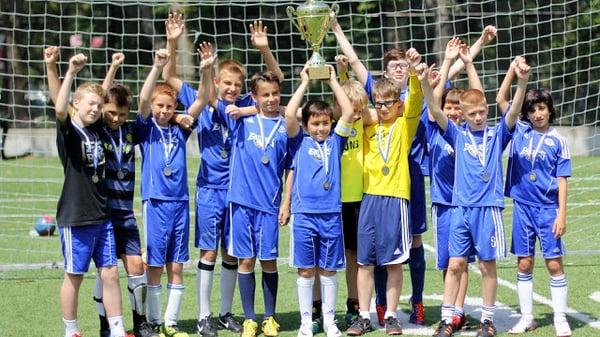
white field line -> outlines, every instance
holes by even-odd
[[[588,325],[597,329],[600,329],[600,323],[598,320],[571,308],[567,308],[567,314],[572,317]],[[551,299],[549,299],[533,291],[533,300],[546,305],[552,307],[552,303]],[[516,284],[498,277],[498,284],[516,292],[517,292],[517,288]],[[473,264],[469,264],[470,270],[480,275],[481,274],[478,268]],[[423,245],[425,249],[431,252],[435,252],[435,249],[431,246],[424,243]]]

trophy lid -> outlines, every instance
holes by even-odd
[[[317,16],[329,16],[331,12],[329,6],[325,3],[321,1],[311,0],[307,0],[304,4],[300,5],[296,8],[296,12],[298,17]]]

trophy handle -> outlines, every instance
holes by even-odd
[[[302,40],[305,40],[304,35],[304,31],[297,22],[296,17],[296,13],[295,9],[291,6],[288,6],[286,9],[287,14],[291,21],[296,27],[300,33],[300,36]]]

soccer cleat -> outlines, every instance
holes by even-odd
[[[159,337],[166,337],[164,333],[162,332],[162,328],[160,324],[150,324],[151,329],[152,329],[155,334],[158,334]]]
[[[492,321],[486,319],[483,323],[480,323],[480,327],[477,333],[476,337],[495,337],[496,335],[496,329]]]
[[[555,319],[554,322],[555,329],[556,333],[556,337],[570,337],[572,334],[572,332],[568,322],[565,317],[561,319]]]
[[[219,315],[219,326],[232,332],[240,333],[242,331],[242,327],[239,322],[237,322],[234,318],[232,313],[229,312],[224,315]]]
[[[342,335],[342,333],[337,326],[337,324],[335,320],[332,324],[326,327],[325,328],[326,333],[326,337],[341,337]]]
[[[262,331],[265,336],[270,337],[274,337],[278,336],[278,334],[280,326],[275,320],[273,316],[272,316],[262,321]]]
[[[111,333],[109,329],[101,329],[99,332],[99,336],[102,337],[111,337]]]
[[[347,327],[351,326],[353,321],[357,319],[358,315],[358,312],[353,312],[347,311],[344,317],[344,320],[346,324]]]
[[[347,334],[351,336],[360,336],[368,332],[372,331],[372,326],[371,328],[370,320],[359,316],[346,331]]]
[[[197,322],[197,334],[203,337],[216,337],[217,335],[217,330],[212,321],[212,317],[210,315],[206,317]]]
[[[385,331],[387,335],[401,335],[402,333],[402,329],[399,322],[397,318],[391,316],[385,319]]]
[[[163,325],[162,329],[162,333],[163,333],[165,337],[189,337],[188,333],[180,331],[178,327],[175,325],[170,326],[164,325]]]
[[[439,324],[437,329],[435,331],[433,337],[451,337],[454,331],[454,327],[453,324],[450,324],[443,320],[439,323]]]
[[[537,328],[537,324],[535,320],[534,320],[532,316],[527,316],[523,315],[519,320],[512,328],[508,330],[508,334],[519,334],[534,330]]]
[[[313,333],[312,326],[308,324],[302,324],[300,327],[299,331],[298,329],[297,337],[313,337]]]
[[[258,325],[255,321],[250,319],[246,319],[243,323],[243,328],[242,330],[241,337],[255,337],[257,334],[258,329]]]
[[[138,326],[134,327],[134,335],[137,337],[158,337],[161,335],[160,334],[154,331],[149,323],[145,322],[143,322]]]
[[[464,328],[465,330],[469,328],[468,323],[468,319],[466,315],[458,315],[456,314],[452,316],[452,321],[453,329],[454,331],[458,331]]]
[[[316,318],[312,320],[312,333],[315,334],[316,334],[322,331],[323,327],[322,326],[322,320],[320,317],[316,317]]]
[[[384,305],[376,304],[376,311],[378,322],[378,323],[380,326],[384,326],[385,324],[385,319],[384,314],[385,316],[386,306]]]
[[[424,325],[425,323],[425,312],[424,307],[422,302],[412,303],[412,311],[409,318],[409,322],[413,324],[420,325]]]
[[[124,337],[136,337],[134,333],[130,331],[126,331],[124,335]]]
[[[82,334],[78,332],[79,333],[74,333],[70,336],[73,337],[83,337],[83,336]]]

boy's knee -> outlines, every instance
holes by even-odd
[[[261,263],[262,268],[264,272],[270,273],[277,272],[277,265],[276,260],[262,260]]]
[[[113,266],[105,268],[100,268],[99,273],[100,271],[100,277],[104,285],[105,284],[111,284],[118,283],[119,278],[118,274],[118,270],[116,266]]]
[[[462,274],[462,273],[466,268],[466,260],[461,258],[451,258],[449,261],[448,265],[447,272],[448,273],[452,275],[457,275]]]
[[[547,268],[551,276],[558,276],[564,274],[564,271],[561,258],[557,258],[553,259],[550,259],[546,260],[546,262]]]
[[[308,269],[306,268],[299,268],[298,270],[298,274],[300,277],[307,278],[311,278],[315,276],[315,269],[313,268]]]
[[[496,277],[496,262],[495,260],[491,260],[485,261],[481,260],[479,264],[480,266],[480,270],[482,274],[482,277]]]
[[[522,273],[531,273],[533,270],[534,265],[534,261],[533,257],[520,257],[518,260],[518,271]]]

